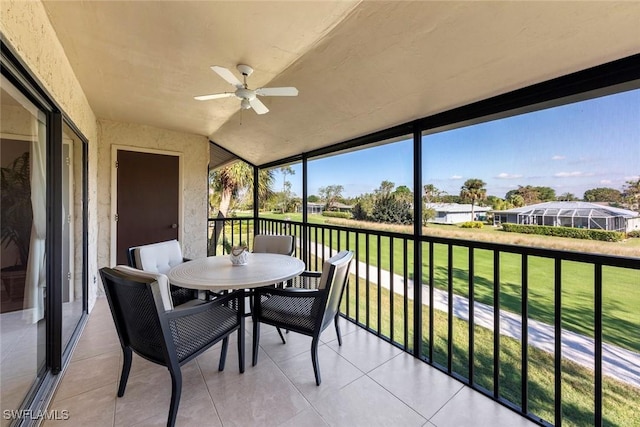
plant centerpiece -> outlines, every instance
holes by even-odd
[[[4,249],[13,245],[17,248],[19,256],[14,266],[4,267],[2,271],[3,281],[14,282],[22,278],[23,283],[28,260],[32,222],[31,192],[30,177],[30,165],[29,152],[27,151],[15,159],[9,166],[1,168],[1,242]],[[10,296],[17,291],[16,287],[17,283],[7,286]],[[20,287],[24,289],[24,284]]]

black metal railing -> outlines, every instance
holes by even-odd
[[[296,256],[303,260],[309,270],[320,270],[324,260],[341,250],[348,249],[355,253],[351,279],[343,298],[342,315],[359,326],[450,375],[538,424],[559,426],[563,423],[582,425],[623,424],[616,413],[616,396],[603,394],[605,389],[640,397],[640,386],[603,375],[603,345],[612,345],[634,354],[640,353],[640,316],[637,309],[624,309],[613,290],[621,290],[636,295],[640,292],[640,259],[554,250],[530,247],[381,231],[258,218],[211,220],[210,235],[220,234],[219,245],[210,245],[210,254],[220,254],[221,247],[242,243],[251,245],[253,233],[290,234],[297,238]],[[564,348],[577,336],[590,358],[590,366],[584,366],[570,359],[575,350]],[[575,385],[585,383],[588,390]],[[563,334],[574,334],[563,340]]]

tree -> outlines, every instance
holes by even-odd
[[[391,194],[391,193],[395,187],[395,183],[385,180],[381,182],[381,184],[379,188],[375,190],[376,195],[385,196]]]
[[[460,203],[462,202],[462,198],[458,195],[453,195],[445,194],[443,193],[440,197],[440,202],[443,203]]]
[[[602,187],[586,190],[583,196],[583,200],[590,202],[600,202],[617,203],[621,203],[623,198],[622,193],[618,190],[612,188]]]
[[[465,181],[465,182],[461,188],[460,197],[471,201],[472,208],[471,209],[471,215],[473,221],[475,218],[474,208],[477,201],[486,199],[486,188],[485,190],[486,183],[480,179],[471,178]]]
[[[508,210],[513,208],[514,206],[513,204],[508,201],[497,198],[492,201],[492,209],[496,211]]]
[[[318,192],[320,193],[320,198],[325,201],[325,208],[330,211],[334,206],[337,201],[342,197],[342,192],[344,191],[344,187],[341,185],[331,185],[319,188]]]
[[[413,198],[413,194],[411,190],[406,186],[402,185],[403,186],[398,186],[393,193],[397,198],[412,204]]]
[[[538,187],[533,187],[537,190],[539,199],[544,202],[548,201],[552,201],[556,200],[556,197],[555,190],[549,187],[541,186],[536,186]]]
[[[423,208],[423,213],[422,211],[423,219],[423,225],[425,225],[430,221],[436,218],[437,212],[435,209],[431,208]]]
[[[629,209],[635,210],[640,209],[640,177],[626,181],[624,188],[624,200],[628,205]]]
[[[507,201],[515,207],[521,207],[525,205],[525,202],[523,197],[519,194],[513,194],[513,195],[509,197]]]
[[[219,199],[219,204],[218,211],[224,217],[228,216],[229,208],[233,198],[237,196],[241,190],[246,190],[253,194],[253,168],[245,162],[237,162],[233,164],[220,169],[212,170],[209,177],[210,186],[215,192],[219,194],[219,197],[212,197],[212,200]],[[274,179],[273,172],[268,170],[259,170],[258,192],[259,198],[264,199],[268,198],[272,193],[272,187]]]
[[[307,202],[311,203],[315,203],[319,201],[321,199],[316,195],[311,195],[307,197]]]
[[[352,212],[354,219],[359,220],[369,220],[373,207],[375,200],[373,194],[367,193],[356,198]]]
[[[375,200],[371,214],[372,221],[395,224],[410,224],[413,219],[409,203],[396,197],[393,193],[381,193],[377,194]]]
[[[424,193],[423,198],[424,202],[428,204],[433,203],[437,203],[441,201],[441,197],[444,193],[432,184],[427,184],[423,186]]]
[[[283,177],[282,202],[281,208],[283,215],[287,209],[288,201],[291,191],[291,184],[286,178],[288,174],[294,176],[295,172],[289,165],[284,167],[280,167],[279,170]]]
[[[520,195],[523,200],[523,206],[538,203],[545,201],[551,201],[556,200],[555,190],[549,187],[541,186],[534,186],[528,185],[526,186],[518,186],[518,189],[510,190],[505,196],[505,200],[510,200],[513,195]]]
[[[566,192],[557,197],[557,200],[560,201],[577,201],[578,199],[575,195],[569,192]]]
[[[245,197],[253,197],[254,180],[253,167],[244,162],[237,162],[233,164],[222,168],[210,171],[209,176],[210,196],[210,215],[213,216],[214,205],[211,202],[219,202],[218,213],[217,217],[222,218],[227,217],[233,199],[237,197],[241,192],[246,192]],[[271,188],[274,180],[273,172],[271,170],[261,169],[258,174],[258,198],[264,201],[272,197],[273,193]],[[210,250],[216,246],[218,237],[224,225],[222,221],[215,221],[215,227],[216,231],[209,236],[208,248]],[[210,193],[212,189],[214,194]]]

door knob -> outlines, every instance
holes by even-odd
[[[174,223],[174,224],[171,225],[172,230],[173,229],[175,229],[179,226],[178,225]]]

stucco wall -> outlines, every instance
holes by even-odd
[[[98,120],[98,132],[100,143],[98,154],[98,195],[99,203],[98,208],[99,226],[98,263],[99,267],[111,265],[111,239],[113,222],[111,216],[111,187],[113,166],[112,145],[140,148],[182,153],[182,168],[180,172],[182,177],[183,211],[182,245],[185,257],[191,258],[206,257],[207,203],[207,169],[209,158],[209,146],[207,137],[170,131],[148,126],[102,120]]]
[[[97,208],[97,169],[98,151],[96,118],[49,21],[41,1],[1,0],[0,5],[0,30],[4,40],[20,58],[39,83],[52,97],[66,116],[80,131],[89,142],[89,158],[88,231],[89,248],[88,259],[89,287],[88,297],[90,310],[93,306],[97,292],[97,235],[98,226],[96,214]]]

